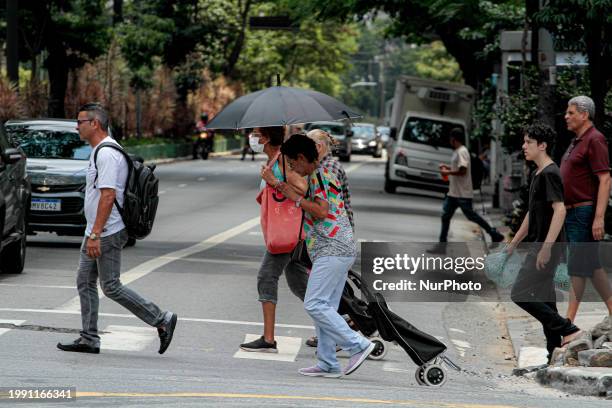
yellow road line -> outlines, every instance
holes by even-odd
[[[161,393],[123,393],[101,392],[77,392],[77,398],[95,397],[120,398],[208,398],[231,399],[252,399],[317,401],[344,402],[400,406],[425,407],[448,408],[518,408],[513,406],[465,403],[452,403],[432,401],[400,400],[384,400],[361,398],[329,397],[304,396],[286,395],[256,394],[220,393],[199,393],[195,392]]]

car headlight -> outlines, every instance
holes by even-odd
[[[372,142],[371,140],[368,144],[369,147],[375,147],[377,143],[376,142],[374,139]]]

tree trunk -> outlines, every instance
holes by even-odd
[[[493,67],[488,62],[475,60],[474,55],[483,48],[477,42],[470,42],[460,39],[457,33],[453,32],[438,32],[440,38],[449,54],[453,56],[457,62],[462,72],[464,82],[476,89],[488,78],[493,71]]]
[[[66,51],[60,44],[48,49],[49,53],[46,63],[49,77],[50,87],[50,92],[48,106],[48,113],[49,117],[60,118],[65,118],[65,100],[68,78],[68,67]]]
[[[18,69],[19,65],[18,46],[18,17],[17,13],[18,5],[18,0],[7,0],[6,3],[6,36],[7,75],[11,83],[18,84],[19,80],[19,76]]]
[[[234,43],[232,50],[223,70],[223,74],[231,78],[234,73],[234,68],[238,61],[239,57],[244,45],[246,33],[246,29],[248,22],[248,17],[252,1],[253,0],[246,0],[245,7],[241,15],[241,30],[238,37]]]
[[[113,26],[117,25],[123,21],[123,0],[113,0]]]

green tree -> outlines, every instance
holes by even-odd
[[[612,29],[612,0],[557,0],[546,2],[536,17],[537,21],[550,31],[554,36],[556,48],[584,52],[588,59],[590,93],[596,105],[595,121],[598,126],[602,126],[605,116],[605,104],[606,96],[612,87]]]
[[[108,18],[105,0],[39,0],[37,1],[19,2],[19,13],[20,43],[19,48],[24,51],[20,55],[20,59],[32,63],[33,75],[36,75],[37,65],[37,59],[42,52],[46,50],[46,58],[44,63],[49,75],[49,91],[48,114],[52,117],[65,117],[64,103],[69,72],[83,66],[86,62],[91,61],[105,52],[110,40],[110,33],[107,24]]]
[[[383,11],[389,18],[387,34],[404,38],[408,43],[427,44],[436,39],[440,40],[449,54],[453,56],[462,71],[462,75],[466,83],[476,87],[489,77],[500,57],[498,43],[499,32],[504,29],[516,29],[521,27],[524,14],[523,2],[519,0],[419,0],[355,0],[351,1],[339,0],[286,0],[297,15],[315,16],[320,19],[333,19],[344,21],[356,17],[369,18],[373,11]]]

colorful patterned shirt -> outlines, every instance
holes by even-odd
[[[328,216],[322,220],[316,220],[306,211],[304,227],[309,255],[313,261],[318,258],[324,256],[347,257],[354,257],[358,254],[351,225],[348,218],[342,193],[342,185],[336,176],[328,168],[320,166],[315,172],[309,176],[309,200],[313,201],[317,198],[328,203]],[[320,175],[323,185],[321,187],[317,173]]]
[[[355,228],[353,213],[351,203],[351,199],[348,181],[346,174],[342,166],[338,160],[334,158],[331,154],[328,154],[322,158],[321,162],[321,166],[326,168],[330,170],[338,180],[341,185],[344,202],[344,206],[351,225],[354,232],[354,226]]]

